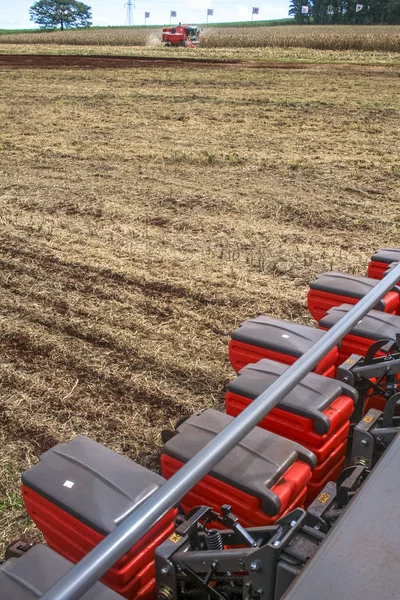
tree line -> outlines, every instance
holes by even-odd
[[[332,24],[400,24],[400,0],[291,0],[289,14],[294,17],[297,23]]]
[[[91,27],[91,8],[78,0],[39,0],[30,7],[30,19],[39,25],[43,29],[50,30],[58,27],[62,30],[70,28],[81,27]]]

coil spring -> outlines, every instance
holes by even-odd
[[[210,529],[212,530],[207,530],[205,533],[205,539],[206,545],[208,550],[223,550],[223,543],[221,533],[216,529]]]

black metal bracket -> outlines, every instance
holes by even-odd
[[[208,597],[213,598],[217,600],[226,600],[224,596],[220,594],[211,586],[209,584],[213,575],[216,571],[218,563],[214,561],[204,579],[199,576],[186,564],[178,562],[176,565],[179,571],[185,574],[189,579],[195,583],[206,593]]]
[[[371,408],[354,429],[353,436],[351,458],[351,465],[360,465],[368,468],[372,468],[382,454],[400,431],[400,417],[394,413],[400,402],[400,392],[390,397],[386,404],[384,412],[379,411]]]
[[[19,558],[32,548],[36,544],[34,543],[19,539],[20,540],[15,540],[10,543],[6,548],[5,555],[5,562],[11,558]]]
[[[385,406],[383,413],[382,426],[385,428],[394,427],[395,412],[398,405],[400,401],[400,393],[396,393],[391,396],[388,400]]]
[[[364,466],[358,465],[348,467],[341,472],[336,484],[336,499],[339,506],[345,508],[371,471]]]
[[[226,600],[224,586],[226,581],[235,581],[234,585],[243,588],[243,598],[269,600],[273,600],[274,596],[276,567],[282,553],[296,538],[305,526],[306,512],[301,509],[296,509],[271,526],[258,527],[246,529],[242,528],[237,519],[230,511],[230,505],[224,505],[220,521],[231,521],[233,528],[219,531],[221,544],[219,549],[208,549],[206,543],[208,531],[203,524],[198,524],[197,535],[193,534],[196,519],[205,521],[210,517],[216,522],[215,513],[210,507],[198,507],[191,512],[186,521],[179,525],[172,536],[155,550],[158,596],[160,600],[175,600],[181,597],[183,586],[187,586],[187,593],[191,595],[191,590],[196,589],[214,600]],[[307,548],[317,547],[323,534],[314,530],[314,538],[308,534],[307,541]],[[292,550],[301,553],[302,544],[296,543]]]

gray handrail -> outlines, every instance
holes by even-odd
[[[197,483],[241,441],[319,362],[353,327],[400,280],[400,264],[389,273],[330,330],[300,358],[269,388],[256,399],[217,436],[147,500],[141,505],[122,523],[75,566],[43,596],[41,600],[77,600],[116,563],[118,559],[134,546],[147,531],[164,515],[181,500],[184,495]]]

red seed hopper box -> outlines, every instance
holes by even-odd
[[[358,399],[358,394],[353,388],[336,380],[327,378],[310,372],[259,424],[259,426],[304,445],[316,455],[318,463],[326,460],[335,448],[346,439],[350,425],[350,417],[353,412],[355,403]],[[265,391],[289,368],[274,361],[263,359],[257,363],[248,365],[240,371],[238,377],[229,383],[226,399],[226,412],[232,416],[237,416],[256,398]]]
[[[308,295],[308,307],[311,315],[319,322],[326,314],[330,308],[346,303],[354,305],[374,288],[379,282],[378,280],[337,272],[330,272],[319,275],[316,280],[311,283]],[[374,308],[387,313],[395,314],[399,306],[400,296],[400,287],[394,286],[377,304]]]
[[[263,358],[274,360],[288,365],[292,364],[312,347],[318,341],[324,336],[316,328],[294,323],[288,322],[267,316],[260,316],[246,320],[232,335],[229,345],[229,359],[236,372],[248,364],[254,363]],[[328,377],[335,377],[335,365],[338,355],[338,348],[334,347],[316,366],[315,371]]]
[[[142,502],[163,485],[164,479],[151,471],[83,436],[79,436],[70,442],[56,446],[42,455],[39,463],[22,474],[22,492],[27,511],[43,534],[49,546],[73,562],[77,562],[91,550]],[[170,511],[126,554],[107,572],[102,581],[126,598],[143,597],[143,591],[151,587],[154,593],[154,550],[173,531],[175,511]]]
[[[391,263],[400,261],[400,249],[388,248],[382,248],[377,250],[371,258],[370,262],[368,266],[368,277],[378,279],[382,279],[386,270]]]
[[[215,510],[220,511],[222,504],[232,504],[232,511],[245,526],[258,526],[272,523],[295,506],[302,506],[305,498],[306,488],[311,476],[311,471],[316,462],[315,457],[310,451],[296,443],[256,427],[223,459],[182,500],[182,506],[187,511],[201,504],[212,506]],[[234,418],[210,408],[199,414],[192,416],[177,427],[176,434],[165,444],[161,458],[163,476],[169,478],[222,431]]]
[[[339,364],[345,361],[352,354],[356,354],[365,356],[369,348],[378,340],[396,340],[396,335],[400,333],[400,316],[390,314],[375,310],[371,310],[357,323],[347,335],[343,338],[339,353]],[[326,315],[320,321],[319,326],[321,329],[328,330],[338,323],[341,318],[346,315],[353,306],[349,304],[343,304],[339,306],[331,308]]]
[[[260,426],[302,444],[313,452],[318,460],[307,488],[306,505],[313,500],[328,481],[335,481],[343,467],[350,424],[350,417],[354,409],[354,404],[358,399],[358,395],[354,388],[311,372],[261,421]],[[289,368],[279,363],[264,359],[241,370],[238,377],[229,384],[226,400],[226,409],[228,414],[236,416],[243,410],[257,397],[271,386]]]

